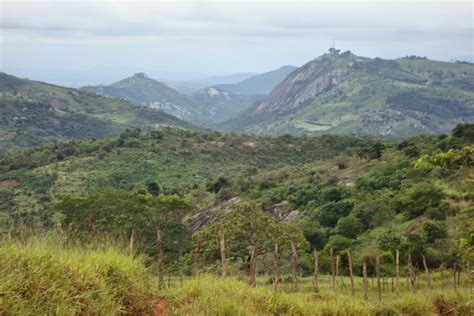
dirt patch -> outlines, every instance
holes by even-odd
[[[0,188],[7,189],[11,189],[16,187],[19,186],[19,182],[15,179],[8,179],[10,180],[6,180],[0,181]]]
[[[156,304],[154,308],[154,312],[153,315],[156,316],[168,316],[168,311],[167,306],[168,304],[166,300],[164,299],[157,299],[156,302]]]

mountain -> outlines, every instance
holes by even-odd
[[[246,72],[244,73],[239,73],[227,75],[209,77],[195,80],[185,81],[170,82],[169,85],[173,87],[179,91],[186,94],[193,94],[207,87],[216,85],[221,84],[234,84],[240,82],[258,74],[251,72]]]
[[[246,109],[255,103],[259,98],[255,96],[241,96],[230,93],[217,88],[209,88],[201,90],[190,96],[181,93],[174,89],[168,85],[150,78],[142,73],[138,73],[133,76],[107,86],[88,86],[81,88],[83,90],[94,93],[128,100],[138,105],[154,108],[161,110],[184,120],[208,127],[208,122],[218,122],[227,119],[232,115]]]
[[[383,137],[400,137],[425,133],[447,134],[458,122],[474,122],[474,65],[470,64],[444,62],[429,60],[424,57],[411,56],[394,60],[374,59],[357,56],[348,51],[343,53],[333,49],[330,53],[322,55],[292,72],[288,77],[275,87],[262,103],[253,107],[238,117],[221,125],[222,129],[260,134],[299,134],[350,133]]]
[[[209,121],[214,122],[226,119],[238,113],[246,110],[262,99],[261,97],[252,95],[238,95],[213,87],[209,87],[199,91],[192,95],[193,100],[200,104],[205,105],[210,112]]]
[[[221,84],[215,85],[215,87],[223,90],[231,92],[235,94],[250,95],[265,95],[269,93],[275,86],[285,79],[287,75],[298,67],[287,65],[276,70],[253,76],[238,83],[234,84]]]
[[[126,128],[137,127],[144,129],[156,128],[162,126],[191,127],[191,125],[163,112],[142,107],[138,107],[129,102],[100,96],[83,91],[15,77],[4,73],[0,73],[0,155],[19,148],[35,146],[67,139],[88,139],[99,138],[109,134],[115,134],[123,132]]]
[[[190,121],[208,117],[208,113],[207,109],[203,109],[201,106],[188,96],[179,92],[171,87],[163,83],[150,78],[145,73],[137,73],[132,76],[119,81],[110,85],[92,86],[86,86],[81,88],[82,90],[102,95],[124,99],[132,102],[138,105],[145,106],[161,110],[182,119]]]

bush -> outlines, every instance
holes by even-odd
[[[444,197],[444,193],[440,189],[429,183],[420,183],[404,191],[400,201],[403,207],[403,211],[408,219],[412,219],[424,214],[428,208],[436,208],[440,206],[441,202]]]
[[[348,215],[351,211],[353,206],[351,202],[345,201],[339,201],[337,202],[330,202],[322,206],[318,216],[321,225],[328,227],[334,227],[339,219]]]

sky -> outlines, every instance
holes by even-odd
[[[0,70],[17,76],[75,87],[87,84],[109,83],[139,72],[146,72],[150,77],[177,81],[194,80],[209,76],[246,72],[265,72],[288,64],[300,66],[326,52],[334,38],[336,49],[349,50],[358,55],[371,57],[394,58],[410,55],[418,55],[445,61],[462,58],[473,58],[474,47],[473,2],[440,1],[305,1],[147,1],[16,1],[0,0]]]

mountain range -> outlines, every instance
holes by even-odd
[[[322,55],[290,73],[282,82],[278,84],[262,102],[233,119],[220,124],[219,128],[224,130],[258,134],[307,134],[340,133],[366,135],[381,137],[401,137],[425,133],[447,134],[458,122],[474,122],[474,65],[463,63],[452,63],[429,60],[424,57],[410,56],[394,60],[374,59],[358,56],[348,51],[343,53],[333,49],[329,53]]]
[[[288,73],[296,67],[290,66],[285,66],[277,70],[253,76],[238,83],[210,86],[197,91],[191,95],[183,94],[169,84],[153,79],[142,73],[138,73],[128,78],[123,79],[110,85],[86,86],[80,89],[93,93],[127,100],[141,106],[145,106],[162,110],[179,118],[208,128],[210,123],[217,123],[247,109],[257,101],[262,99],[272,88],[285,78]],[[221,80],[229,82],[248,77],[251,73],[243,73],[232,76],[210,78],[209,80]]]

